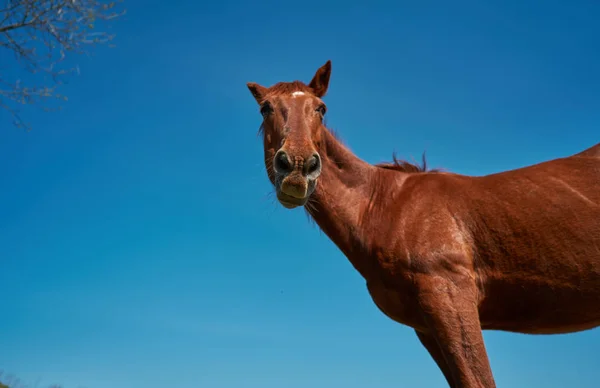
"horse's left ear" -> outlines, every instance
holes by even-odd
[[[320,98],[324,96],[327,92],[331,73],[331,60],[328,60],[323,66],[318,69],[310,83],[309,87],[313,89],[315,95]]]

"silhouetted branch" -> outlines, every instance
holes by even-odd
[[[11,374],[4,374],[0,369],[0,388],[37,388],[37,383],[33,386],[23,383],[20,379],[15,376]],[[53,384],[47,388],[63,388],[59,385]]]
[[[41,76],[52,81],[49,85],[37,86],[23,86],[21,79],[7,80],[0,67],[0,107],[8,111],[15,120],[15,125],[29,127],[21,118],[15,106],[34,103],[50,99],[66,100],[66,97],[56,93],[56,88],[63,82],[62,78],[68,74],[79,72],[78,66],[62,67],[68,53],[79,54],[87,54],[86,49],[97,44],[109,44],[115,36],[105,31],[96,31],[97,26],[106,27],[109,21],[123,15],[125,11],[117,11],[117,5],[121,0],[111,2],[95,0],[5,0],[5,4],[0,11],[0,49],[7,49],[13,53],[17,63],[31,75]]]

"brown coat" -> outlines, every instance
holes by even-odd
[[[326,62],[307,85],[299,81],[279,83],[269,88],[251,82],[247,85],[261,108],[266,169],[281,204],[288,208],[303,206],[319,226],[347,257],[366,282],[368,290],[378,308],[391,319],[414,328],[418,337],[444,374],[450,386],[456,388],[495,387],[481,331],[487,329],[536,334],[566,333],[590,329],[600,325],[600,144],[578,154],[515,170],[479,177],[427,170],[406,162],[372,165],[361,160],[343,145],[322,123],[326,108],[322,98],[328,89],[332,62]]]

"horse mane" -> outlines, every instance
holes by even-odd
[[[425,153],[425,151],[422,155],[422,164],[420,165],[409,162],[405,160],[401,160],[396,157],[396,153],[394,151],[392,162],[383,162],[374,165],[379,168],[393,170],[406,173],[418,173],[429,172],[433,173],[440,172],[442,171],[439,169],[428,169]]]
[[[441,169],[428,169],[425,153],[425,151],[422,155],[422,164],[420,165],[403,160],[397,158],[396,153],[397,152],[393,152],[391,162],[383,162],[373,165],[378,168],[397,171],[405,173],[426,173],[424,172],[435,173],[442,172]],[[325,130],[327,130],[339,143],[343,145],[344,143],[340,136],[339,137],[336,130],[324,124]]]

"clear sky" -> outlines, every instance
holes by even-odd
[[[388,320],[373,306],[362,279],[324,234],[308,222],[303,210],[288,211],[275,203],[262,163],[262,146],[257,134],[261,115],[244,83],[252,81],[268,85],[281,80],[310,80],[316,69],[331,58],[333,69],[328,97],[328,121],[355,153],[370,162],[389,160],[393,153],[418,160],[425,150],[431,165],[464,174],[484,175],[574,153],[600,142],[600,1],[543,1],[295,2],[187,1],[127,0],[128,15],[116,24],[117,48],[98,50],[93,58],[79,58],[81,73],[63,91],[71,98],[60,113],[29,112],[34,129],[29,134],[12,128],[9,117],[0,113],[0,309],[0,368],[32,383],[62,383],[65,387],[110,388],[207,387],[214,388],[445,387],[444,378],[410,329]],[[562,336],[530,336],[486,331],[487,347],[499,387],[598,387],[600,330]],[[3,53],[3,66],[13,62]]]

